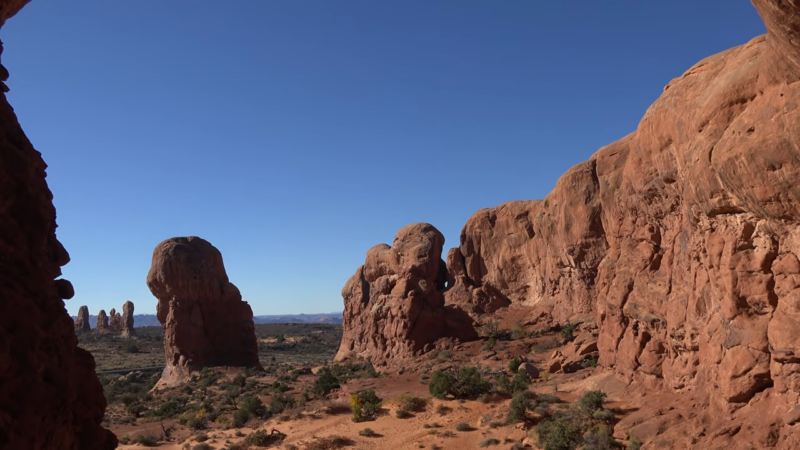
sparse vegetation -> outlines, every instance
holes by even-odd
[[[274,429],[269,434],[266,430],[262,429],[251,433],[245,438],[244,443],[251,446],[260,447],[268,447],[283,440],[287,436],[282,433]]]
[[[571,342],[574,338],[573,334],[577,327],[576,325],[572,324],[568,321],[565,325],[561,327],[560,331],[560,335],[564,343]]]
[[[501,444],[500,443],[498,439],[491,437],[479,441],[478,446],[483,448],[484,447],[492,446]]]
[[[456,431],[463,432],[470,431],[473,429],[472,428],[468,423],[464,422],[459,422],[455,427]]]
[[[537,405],[535,401],[535,394],[531,392],[522,392],[515,394],[509,405],[509,409],[507,417],[507,423],[518,423],[526,420],[526,412],[529,410],[533,410]]]
[[[518,370],[511,383],[512,393],[520,392],[528,389],[532,382],[526,370]]]
[[[521,361],[515,356],[509,363],[508,367],[512,374],[513,373],[517,373],[518,369],[521,364]]]
[[[533,343],[531,347],[531,352],[536,354],[540,354],[561,346],[563,344],[559,339],[553,338],[548,340],[540,341]]]
[[[450,395],[457,399],[463,399],[476,398],[482,394],[490,391],[492,386],[490,381],[486,380],[475,367],[465,367],[461,368],[456,368],[446,371],[434,371],[431,377],[431,381],[429,385],[429,390],[432,396],[443,399]]]
[[[361,422],[367,420],[374,419],[382,404],[382,400],[375,394],[374,390],[365,390],[351,396],[350,401],[353,416],[352,420],[355,422]]]
[[[401,395],[395,399],[396,404],[398,405],[400,409],[413,412],[421,412],[425,410],[427,403],[426,399],[418,396],[408,395]]]
[[[404,409],[398,409],[396,412],[396,417],[402,419],[413,417],[411,413]]]
[[[376,433],[370,428],[366,428],[362,430],[359,433],[360,436],[368,437],[372,437],[376,436]]]

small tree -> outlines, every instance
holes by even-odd
[[[532,382],[526,370],[518,370],[512,382],[512,386],[513,392],[520,392],[528,389]]]
[[[375,418],[382,405],[382,400],[375,394],[374,390],[365,390],[351,396],[350,399],[351,408],[354,422],[361,422]]]
[[[602,405],[607,395],[606,393],[600,390],[594,391],[588,391],[579,401],[581,408],[590,413],[592,413],[598,410],[602,409]]]
[[[512,373],[516,373],[518,371],[520,364],[521,366],[521,361],[515,356],[509,363],[508,367],[509,369]]]

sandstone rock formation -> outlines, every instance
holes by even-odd
[[[86,331],[90,331],[91,329],[89,322],[90,316],[87,305],[84,305],[80,307],[74,323],[75,330],[79,332]]]
[[[116,448],[117,440],[113,434],[101,427],[106,404],[91,354],[79,348],[73,321],[64,307],[63,298],[70,298],[73,293],[70,282],[54,280],[61,275],[61,267],[69,262],[69,255],[56,237],[56,217],[51,194],[45,181],[45,163],[24,134],[4,94],[8,89],[5,83],[9,73],[0,65],[0,199],[0,260],[3,268],[0,272],[0,347],[0,448],[36,450],[103,450]],[[28,0],[0,0],[0,25],[19,10]]]
[[[127,301],[123,306],[122,325],[121,336],[126,337],[130,337],[135,335],[134,324],[134,305],[132,301]]]
[[[214,366],[252,367],[261,368],[252,311],[248,303],[242,300],[239,290],[228,279],[220,252],[208,242],[198,237],[179,237],[164,240],[154,250],[151,267],[147,277],[147,286],[158,300],[157,311],[158,320],[164,325],[164,337],[167,366],[162,376],[161,385],[175,384],[188,378],[191,371]]]
[[[714,420],[735,420],[755,448],[763,448],[767,433],[780,436],[775,445],[786,449],[800,444],[799,417],[788,413],[800,400],[800,207],[800,22],[800,1],[753,0],[770,33],[700,62],[667,85],[661,97],[648,109],[636,132],[604,148],[566,173],[543,201],[513,202],[476,213],[463,228],[460,246],[448,259],[455,286],[447,295],[447,303],[470,304],[487,311],[506,301],[545,310],[561,323],[576,313],[596,312],[600,330],[597,345],[601,363],[632,384],[690,395],[699,414],[693,444],[700,448],[719,436],[706,436],[699,428],[714,429]]]
[[[96,326],[95,331],[101,333],[107,333],[109,330],[109,319],[105,311],[101,309],[98,314],[96,321]]]
[[[340,360],[352,355],[371,358],[374,363],[379,364],[416,355],[431,348],[439,338],[448,338],[464,341],[477,338],[472,321],[464,311],[454,306],[445,307],[443,294],[446,288],[447,274],[445,263],[440,259],[445,238],[436,228],[429,224],[417,223],[402,228],[397,234],[391,247],[385,244],[376,245],[367,252],[366,261],[347,282],[342,292],[344,301],[343,338],[336,359]]]
[[[123,325],[123,320],[121,315],[113,308],[109,312],[109,329],[112,333],[117,334],[122,333]]]

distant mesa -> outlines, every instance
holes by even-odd
[[[448,276],[445,264],[441,257],[445,237],[433,226],[426,223],[414,223],[398,231],[392,246],[381,244],[373,247],[367,252],[366,261],[347,282],[342,292],[344,303],[343,339],[336,360],[342,360],[352,356],[370,358],[377,364],[394,364],[403,359],[413,357],[438,346],[450,346],[456,341],[462,342],[478,338],[472,319],[458,306],[445,306],[444,296]]]
[[[158,299],[157,316],[164,329],[166,367],[159,382],[160,386],[177,384],[189,378],[191,372],[205,367],[224,366],[261,368],[252,311],[248,303],[243,300],[237,287],[230,282],[225,270],[221,253],[210,243],[198,237],[175,237],[162,242],[154,249],[151,267],[147,277],[147,285],[154,296]]]

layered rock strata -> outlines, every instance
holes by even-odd
[[[465,341],[478,338],[471,318],[457,306],[445,306],[444,297],[448,276],[445,264],[441,257],[445,237],[431,224],[415,223],[399,230],[392,245],[381,244],[371,248],[367,253],[365,262],[348,281],[342,291],[344,301],[343,338],[336,360],[354,356],[372,359],[377,365],[412,357],[430,349],[441,339]]]
[[[164,340],[167,365],[162,376],[160,385],[168,385],[187,380],[191,371],[214,366],[251,367],[261,368],[252,311],[247,302],[243,301],[238,288],[230,283],[224,267],[221,253],[210,243],[198,237],[179,237],[165,240],[155,248],[147,281],[148,288],[158,300],[157,317],[164,327]]]

